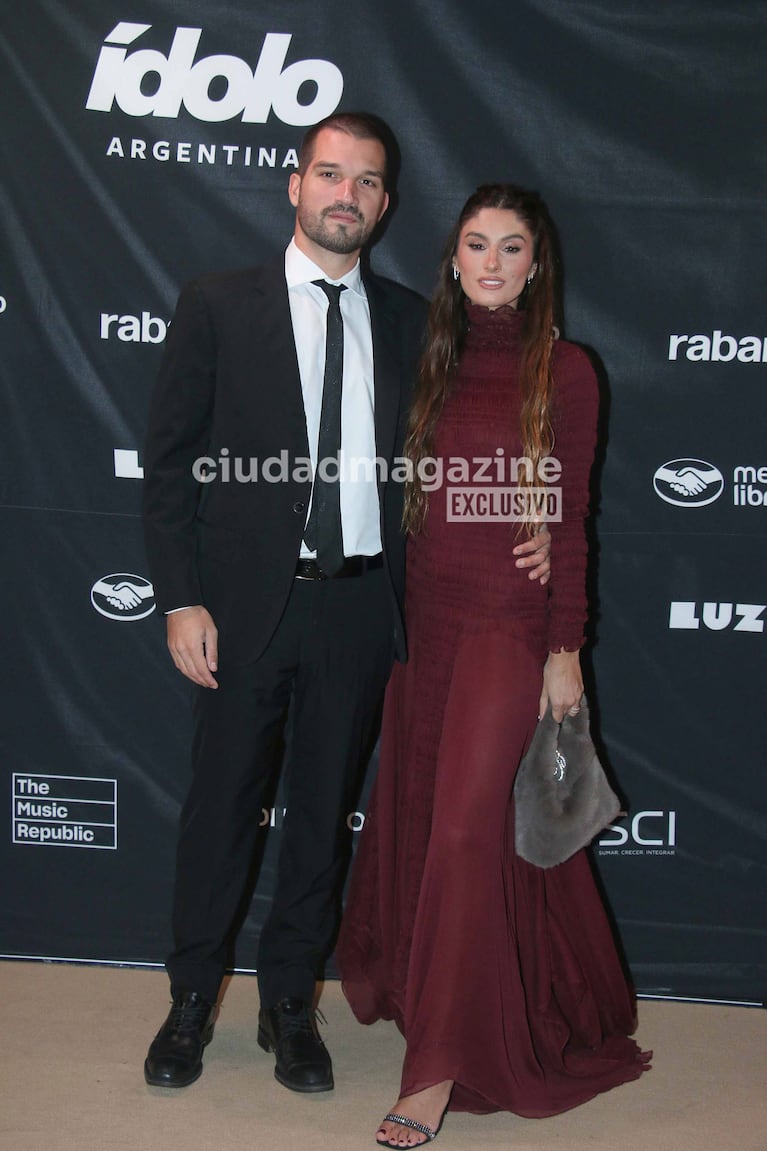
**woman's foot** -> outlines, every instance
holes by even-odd
[[[428,1128],[436,1134],[440,1128],[443,1116],[448,1104],[453,1085],[453,1080],[445,1080],[411,1096],[400,1098],[390,1113],[412,1120]],[[417,1129],[386,1119],[380,1125],[376,1133],[376,1140],[381,1146],[397,1148],[408,1148],[420,1146],[430,1141],[430,1136]]]

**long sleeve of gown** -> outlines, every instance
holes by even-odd
[[[599,397],[596,377],[591,363],[583,350],[572,344],[555,344],[553,407],[552,411],[555,440],[553,454],[561,463],[562,522],[549,524],[552,537],[548,640],[549,651],[578,650],[584,642],[584,627],[587,616],[586,589],[587,544],[585,524],[589,509],[589,483],[595,448]]]

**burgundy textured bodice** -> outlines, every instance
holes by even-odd
[[[509,462],[521,456],[519,367],[524,314],[505,307],[493,311],[468,303],[469,328],[461,360],[437,428],[434,454],[441,462],[445,482],[430,492],[426,530],[411,542],[408,563],[408,593],[417,599],[437,595],[443,607],[461,618],[496,619],[503,617],[529,626],[532,638],[541,638],[549,650],[580,648],[586,614],[585,583],[586,549],[584,518],[587,512],[589,475],[595,444],[598,393],[594,372],[583,350],[559,339],[554,343],[552,420],[555,436],[554,455],[562,465],[561,479],[548,486],[562,488],[562,522],[548,524],[552,537],[552,576],[547,588],[528,579],[527,571],[515,568],[512,548],[528,537],[523,524],[484,519],[447,518],[486,506],[477,499],[478,490],[493,489],[497,495],[516,486],[516,470]]]

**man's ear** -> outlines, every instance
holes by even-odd
[[[379,222],[387,210],[390,201],[389,194],[385,192],[382,208],[378,218]]]
[[[288,185],[288,194],[290,202],[293,207],[297,207],[299,198],[302,177],[297,171],[290,174]]]

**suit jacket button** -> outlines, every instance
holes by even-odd
[[[296,514],[300,514],[306,510],[306,503],[298,501],[293,504],[293,510]]]

